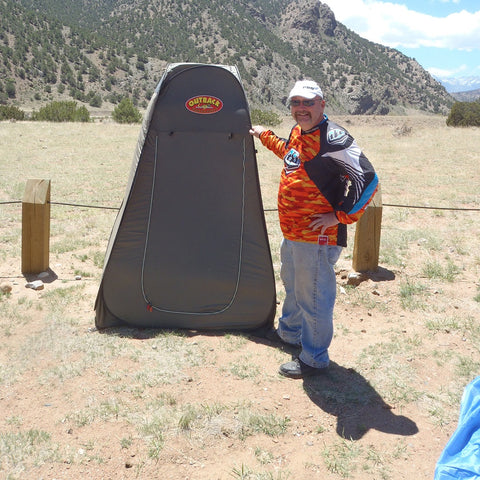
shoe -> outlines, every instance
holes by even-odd
[[[301,344],[295,344],[287,342],[282,339],[278,333],[277,329],[272,328],[272,329],[268,331],[265,335],[267,339],[273,343],[282,344],[286,345],[290,347],[299,348],[301,348]]]
[[[321,368],[317,368],[310,366],[306,364],[298,358],[294,359],[294,360],[281,365],[279,368],[279,373],[284,376],[289,378],[298,379],[306,377],[320,374],[326,371],[328,367]]]

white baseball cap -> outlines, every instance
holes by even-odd
[[[296,82],[290,93],[288,97],[288,102],[293,97],[297,96],[309,99],[313,99],[317,96],[323,99],[323,93],[321,89],[317,83],[313,81],[309,80],[301,80]]]

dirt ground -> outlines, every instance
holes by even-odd
[[[409,170],[411,159],[406,153],[429,141],[440,142],[442,125],[436,119],[412,124],[415,133],[397,137],[400,120],[380,120],[371,128],[375,119],[349,120],[350,129],[369,150],[382,180],[384,203],[457,207],[473,210],[410,209],[398,206],[384,206],[379,270],[366,274],[358,286],[349,285],[355,227],[349,231],[349,244],[337,266],[337,302],[335,312],[335,335],[330,351],[332,363],[327,373],[300,381],[279,376],[277,367],[298,353],[251,334],[118,328],[100,332],[94,328],[93,307],[102,270],[101,261],[115,213],[59,206],[52,212],[53,226],[50,266],[41,291],[25,287],[30,279],[20,274],[20,207],[0,204],[2,245],[0,283],[11,292],[0,294],[0,479],[170,479],[174,480],[275,479],[431,479],[440,453],[456,427],[463,388],[480,373],[479,243],[478,208],[478,158],[460,157],[473,168],[449,169],[451,181],[432,177],[432,166],[443,175],[439,162],[452,160],[441,148]],[[278,230],[276,212],[265,212],[277,282],[278,319],[284,292],[278,278]],[[266,164],[272,160],[262,152],[259,157],[265,208],[275,203],[275,193],[269,189]],[[132,153],[138,126],[120,133],[130,135],[125,157]],[[1,123],[0,132],[9,138],[21,127]],[[13,192],[2,185],[0,201],[12,199]],[[381,147],[374,147],[373,135],[389,140]],[[86,144],[97,126],[80,134]],[[473,128],[468,135],[479,141],[480,132]],[[127,160],[118,184],[124,184]],[[74,247],[63,246],[73,235]]]

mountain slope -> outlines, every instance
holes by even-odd
[[[451,92],[452,97],[456,99],[458,101],[464,102],[468,102],[479,101],[480,99],[480,89],[477,89],[473,90],[463,91],[452,93]]]
[[[340,113],[369,114],[403,113],[412,110],[447,113],[454,99],[417,62],[392,49],[365,40],[338,23],[329,7],[316,0],[240,0],[227,3],[221,0],[178,1],[174,0],[0,0],[0,43],[0,52],[3,62],[0,68],[0,102],[37,105],[56,98],[71,98],[97,106],[102,103],[116,104],[122,96],[129,95],[141,106],[148,101],[167,64],[175,62],[215,63],[237,65],[250,103],[254,106],[285,109],[284,100],[295,79],[309,77],[318,80],[326,93],[329,109]]]

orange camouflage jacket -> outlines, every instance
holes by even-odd
[[[359,219],[378,188],[378,178],[371,164],[362,152],[351,135],[343,128],[325,118],[316,128],[304,133],[298,125],[294,126],[288,140],[277,137],[271,130],[264,131],[259,137],[262,144],[284,160],[284,167],[282,171],[278,195],[278,208],[280,224],[284,237],[290,240],[321,244],[347,246],[347,230],[346,225],[355,222]],[[314,214],[334,211],[339,223],[327,229],[321,236],[318,230],[312,230],[309,226]]]

